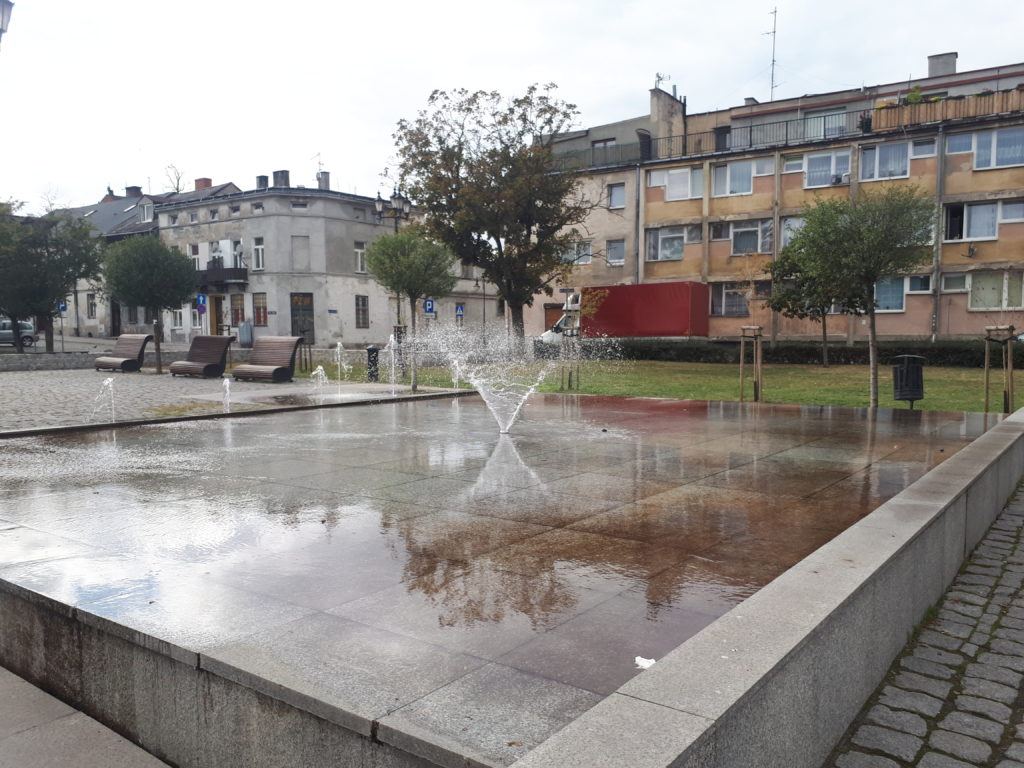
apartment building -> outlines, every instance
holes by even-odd
[[[777,338],[818,337],[820,325],[787,318],[771,313],[762,302],[771,290],[767,267],[802,224],[802,213],[815,199],[856,196],[863,189],[913,183],[933,194],[939,202],[932,259],[915,274],[889,278],[876,285],[879,335],[895,338],[977,337],[986,325],[1009,323],[1024,328],[1024,63],[957,73],[957,53],[929,56],[927,78],[761,103],[751,97],[732,109],[688,114],[686,100],[655,87],[648,115],[565,134],[554,144],[563,171],[577,173],[591,198],[602,202],[585,223],[585,238],[566,258],[574,263],[572,287],[675,280],[696,280],[710,284],[709,337],[737,337],[741,325],[758,324]],[[539,297],[528,320],[530,333],[538,332],[558,315],[558,302]],[[867,335],[863,319],[838,315],[829,322],[831,334],[853,339]]]
[[[366,248],[375,238],[393,231],[393,221],[378,221],[373,198],[330,190],[330,174],[321,170],[313,187],[291,186],[289,171],[275,171],[272,178],[258,175],[254,190],[235,190],[197,200],[174,200],[156,207],[161,240],[192,259],[196,270],[196,292],[206,303],[194,302],[168,314],[164,321],[169,340],[183,342],[198,334],[238,334],[243,323],[251,323],[255,335],[302,335],[319,346],[385,344],[396,325],[409,323],[408,300],[398,301],[371,277],[366,266]],[[494,294],[471,268],[461,268],[455,292],[436,301],[436,314],[419,322],[456,320],[469,327],[493,321],[500,308]]]

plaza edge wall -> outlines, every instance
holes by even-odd
[[[516,768],[597,768],[628,765],[634,768],[819,768],[876,687],[927,611],[942,596],[965,559],[1001,511],[1024,472],[1024,411],[1018,411],[706,628],[515,763]]]

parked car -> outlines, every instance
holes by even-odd
[[[28,321],[21,321],[19,324],[22,341],[23,346],[32,346],[37,340],[36,331],[33,323]],[[0,321],[0,344],[15,345],[15,338],[12,332],[11,323],[10,319],[4,319]]]

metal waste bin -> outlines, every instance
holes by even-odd
[[[907,401],[911,410],[915,401],[923,399],[924,392],[923,368],[925,361],[925,357],[914,355],[899,355],[893,359],[893,399],[899,401]]]
[[[371,345],[366,348],[367,356],[367,380],[370,382],[379,382],[379,367],[378,363],[379,357],[379,349],[376,345]]]

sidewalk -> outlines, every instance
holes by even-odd
[[[1024,704],[1021,699],[1024,655],[1024,491],[1018,491],[960,571],[935,614],[928,619],[891,668],[888,676],[866,705],[826,764],[827,768],[969,768],[976,766],[1003,768],[1024,768]]]
[[[165,764],[86,715],[75,710],[0,667],[0,768],[167,768]]]

